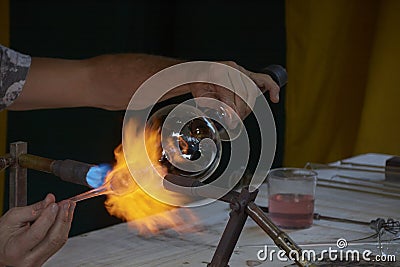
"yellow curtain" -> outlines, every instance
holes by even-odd
[[[9,0],[0,0],[0,44],[7,46],[9,45]],[[6,150],[6,128],[7,120],[6,122],[7,116],[6,111],[1,111],[0,114],[0,155],[4,155]],[[4,183],[5,185],[4,176],[4,171],[0,171],[0,216],[2,213],[3,208],[4,192]]]
[[[397,137],[400,133],[400,77],[398,64],[400,63],[400,35],[397,31],[400,27],[400,1],[328,0],[323,1],[317,0],[286,0],[287,53],[288,85],[286,92],[286,111],[285,166],[303,166],[307,161],[318,162],[330,162],[358,154],[370,152],[400,154],[400,143]]]

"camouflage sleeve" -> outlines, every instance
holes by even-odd
[[[1,110],[12,104],[15,99],[19,96],[25,83],[25,80],[28,73],[31,62],[31,57],[17,52],[1,45],[0,46],[0,110]]]

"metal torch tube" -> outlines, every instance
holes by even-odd
[[[72,160],[66,159],[68,160],[57,160],[53,162],[52,167],[52,173],[60,178],[65,181],[86,186],[91,187],[87,182],[87,174],[90,169],[93,165]]]
[[[23,154],[18,157],[18,162],[20,166],[26,168],[35,170],[48,173],[52,173],[51,166],[52,164],[55,160],[29,154]]]
[[[88,187],[92,187],[87,183],[87,174],[90,168],[95,165],[80,162],[72,160],[55,160],[37,156],[28,154],[23,154],[18,157],[18,162],[21,167],[35,170],[54,174],[63,180],[72,183],[84,185]]]

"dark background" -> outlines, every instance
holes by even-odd
[[[232,60],[250,70],[259,70],[270,64],[280,64],[285,66],[285,44],[284,1],[279,0],[271,1],[202,1],[201,4],[187,1],[92,1],[31,1],[11,0],[11,47],[16,50],[33,56],[54,57],[73,59],[85,58],[107,53],[139,52],[174,57],[191,60]],[[113,150],[121,141],[121,128],[124,112],[113,112],[88,108],[76,108],[72,109],[46,110],[23,112],[8,112],[8,142],[27,141],[29,153],[56,159],[71,159],[91,163],[113,162]],[[117,223],[119,220],[108,215],[103,205],[104,197],[100,197],[78,203],[70,235],[75,235]],[[28,203],[39,201],[49,192],[54,193],[59,201],[88,189],[84,187],[63,182],[50,175],[29,170],[28,177]],[[282,91],[280,104],[271,104],[276,119],[278,134],[278,144],[274,167],[282,166],[284,125],[284,100]],[[250,173],[257,160],[257,138],[252,140],[253,150],[249,169]],[[245,122],[249,132],[256,132],[257,128],[254,118],[250,116]]]

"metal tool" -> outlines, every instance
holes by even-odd
[[[389,218],[386,220],[382,218],[378,218],[370,221],[369,222],[350,219],[344,218],[334,217],[330,216],[322,215],[319,213],[314,213],[313,215],[313,219],[316,220],[324,220],[343,223],[357,224],[359,225],[368,226],[377,233],[378,233],[383,229],[393,234],[396,234],[400,232],[400,221]],[[260,208],[263,212],[267,213],[269,212],[269,208],[265,206],[260,206]]]
[[[362,164],[355,165],[354,163],[335,165],[314,163],[308,162],[304,168],[315,170],[336,170],[339,172],[329,178],[318,176],[318,180],[317,182],[318,186],[323,187],[359,192],[377,195],[394,198],[400,198],[400,188],[398,183],[400,179],[394,178],[400,175],[398,168],[394,167],[393,168],[377,167],[372,165]],[[354,177],[350,175],[344,175],[340,172],[342,171],[360,172],[361,173],[356,175],[361,177],[362,173],[377,174],[384,174],[386,178],[385,180],[375,180],[358,177]],[[389,176],[392,179],[388,179]]]
[[[315,170],[322,169],[333,169],[349,171],[353,171],[371,173],[380,173],[386,175],[386,180],[389,176],[393,176],[400,177],[400,157],[396,156],[387,160],[385,166],[380,166],[368,164],[364,164],[347,161],[338,161],[336,165],[308,162],[304,167]]]

